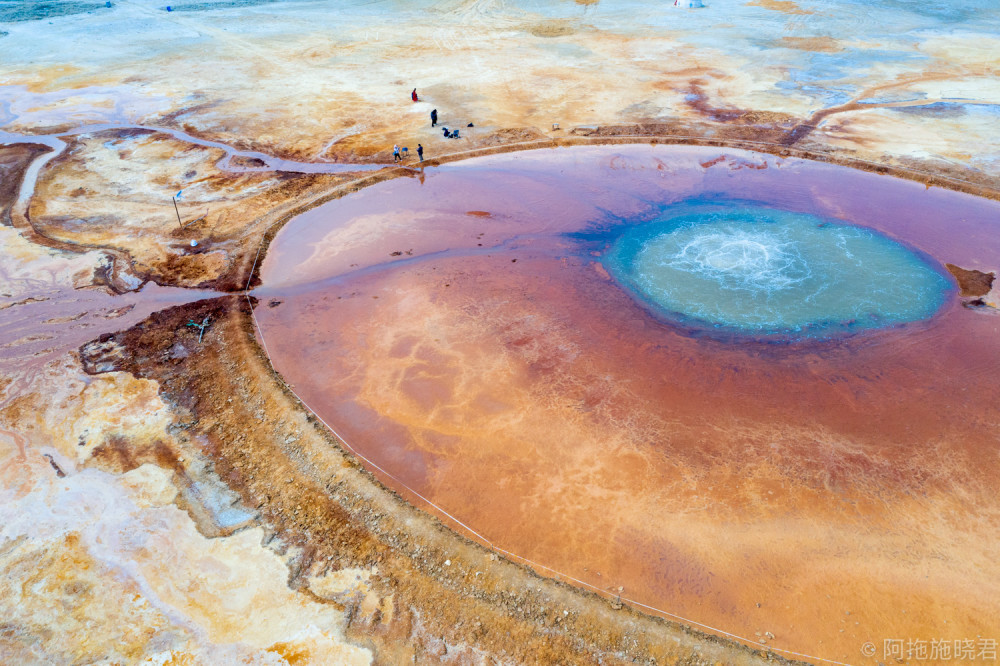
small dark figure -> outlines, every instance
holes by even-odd
[[[457,130],[452,131],[450,135],[450,138],[460,138],[459,134],[460,130],[456,129]]]
[[[419,159],[419,161],[423,162],[423,149],[422,145],[418,143],[417,151]]]
[[[450,133],[447,127],[443,127],[443,135],[445,138],[449,138],[450,137]]]
[[[418,102],[418,97],[417,93],[416,88],[414,88],[411,94],[411,98],[413,102]]]
[[[402,159],[400,152],[400,148],[398,145],[394,145],[393,150],[393,154],[394,162],[401,161]]]
[[[474,127],[474,124],[470,122],[471,123],[468,123],[467,127]]]
[[[431,120],[432,124],[432,128],[435,127],[438,119],[437,109],[433,109],[430,113]]]

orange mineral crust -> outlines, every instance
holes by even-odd
[[[749,201],[865,226],[903,243],[942,271],[946,262],[971,270],[994,271],[1000,264],[997,203],[845,169],[730,150],[633,146],[560,150],[478,159],[379,185],[305,213],[276,236],[264,265],[257,314],[264,346],[294,391],[354,448],[392,477],[372,468],[388,486],[435,513],[414,491],[504,549],[616,595],[740,636],[749,642],[852,663],[877,663],[885,640],[975,639],[1000,635],[1000,568],[994,556],[1000,513],[995,489],[1000,463],[1000,321],[989,294],[972,308],[953,290],[938,313],[924,321],[825,339],[763,340],[681,326],[657,315],[619,286],[601,263],[601,232],[651,219],[666,204],[706,196]],[[879,646],[876,658],[862,655],[867,640]]]

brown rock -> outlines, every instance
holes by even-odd
[[[987,295],[991,289],[996,276],[993,272],[986,273],[973,269],[965,269],[946,262],[945,266],[957,281],[961,291],[960,295],[963,297],[978,297]]]

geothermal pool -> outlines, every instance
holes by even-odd
[[[666,318],[738,333],[818,337],[928,318],[944,303],[949,284],[943,274],[901,245],[870,230],[804,214],[792,213],[741,201],[727,201],[710,194],[706,201],[673,203],[654,221],[628,227],[616,240],[603,263],[620,283]]]
[[[353,447],[389,474],[382,481],[432,512],[417,492],[507,550],[609,592],[773,647],[850,663],[876,663],[861,652],[865,643],[899,639],[956,640],[995,636],[1000,625],[1000,569],[992,546],[1000,521],[995,479],[1000,468],[1000,348],[996,310],[964,303],[945,263],[989,272],[1000,266],[999,204],[906,181],[825,165],[734,150],[636,145],[545,150],[474,159],[382,183],[312,210],[289,223],[275,238],[264,261],[256,315],[269,357],[297,394]]]

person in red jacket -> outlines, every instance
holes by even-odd
[[[417,93],[416,88],[414,88],[411,94],[411,98],[413,102],[418,102],[418,97]]]

